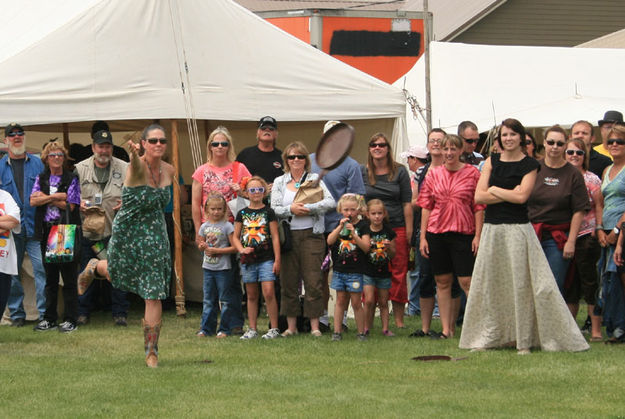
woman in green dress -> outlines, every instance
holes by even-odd
[[[143,325],[147,366],[154,368],[158,363],[158,341],[161,325],[162,309],[161,300],[167,297],[171,263],[163,209],[169,200],[169,186],[175,176],[174,167],[161,160],[167,149],[167,141],[164,128],[156,123],[145,128],[141,137],[141,146],[145,151],[143,155],[139,156],[140,145],[129,141],[128,147],[131,160],[127,172],[122,194],[122,205],[113,222],[112,235],[108,251],[108,270],[114,287],[135,293],[143,298],[145,302]]]

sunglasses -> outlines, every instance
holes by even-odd
[[[211,146],[213,147],[217,147],[221,146],[224,147],[224,148],[229,146],[229,142],[225,141],[224,142],[220,142],[214,141],[216,142],[211,142]]]
[[[586,153],[582,150],[576,150],[568,149],[570,150],[566,150],[566,154],[570,156],[576,155],[578,156],[582,156]]]
[[[370,143],[369,146],[371,148],[387,148],[388,146],[388,144],[386,143]]]
[[[252,194],[260,193],[264,193],[265,192],[265,188],[263,187],[250,187],[252,188],[248,188],[248,192]]]
[[[10,132],[7,136],[9,137],[22,136],[24,135],[24,131],[12,131],[14,132]]]
[[[145,140],[148,142],[148,143],[153,145],[158,143],[163,144],[167,144],[167,141],[169,141],[165,138],[149,138]]]
[[[266,126],[264,127],[259,128],[264,131],[266,130],[269,131],[274,131],[277,129],[271,126]]]
[[[48,157],[64,157],[64,153],[60,152],[56,152],[54,153],[50,153],[49,152]]]
[[[304,155],[291,155],[287,156],[288,161],[289,160],[293,160],[297,159],[301,160],[305,160],[306,156]]]
[[[608,139],[606,143],[607,143],[608,146],[611,145],[615,144],[621,146],[625,145],[625,140],[621,139],[611,138],[613,139]]]
[[[466,143],[471,144],[472,144],[478,141],[479,140],[473,139],[463,139]]]
[[[531,145],[534,143],[530,140],[526,140],[525,143],[525,145]]]
[[[558,141],[552,140],[548,140],[544,141],[550,146],[558,145],[556,146],[558,147],[563,147],[565,144],[565,142]]]

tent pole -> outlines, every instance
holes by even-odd
[[[62,124],[63,134],[63,144],[65,149],[69,151],[70,149],[69,130],[69,125],[68,123],[64,123]]]
[[[430,69],[430,45],[432,26],[432,16],[428,10],[428,0],[423,0],[424,22],[424,40],[425,86],[426,125],[428,134],[431,131],[432,127],[431,100]]]
[[[172,179],[173,191],[173,209],[175,253],[174,258],[174,268],[176,288],[175,303],[176,301],[176,312],[178,316],[185,317],[186,315],[183,274],[182,251],[182,239],[180,222],[181,218],[180,209],[180,187],[178,178],[180,173],[178,135],[178,124],[176,120],[171,120],[172,138],[172,144],[171,148],[172,162],[175,169],[175,179]]]

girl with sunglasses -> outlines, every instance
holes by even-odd
[[[268,190],[267,184],[261,177],[255,176],[247,181],[245,188],[250,201],[249,206],[239,211],[236,216],[233,239],[234,246],[241,255],[241,264],[242,278],[246,288],[247,296],[247,308],[249,323],[248,331],[240,338],[244,341],[258,337],[257,328],[257,322],[259,298],[259,282],[265,300],[271,326],[268,332],[261,337],[265,339],[273,339],[280,336],[278,325],[278,308],[275,294],[274,283],[280,271],[280,247],[277,220],[275,212],[264,204],[263,200]]]
[[[602,341],[601,326],[601,316],[594,315],[598,283],[597,263],[600,255],[600,248],[596,232],[597,225],[602,225],[603,199],[601,192],[601,179],[596,175],[588,170],[589,159],[588,150],[584,141],[580,138],[573,138],[568,141],[566,147],[566,160],[582,173],[584,180],[591,209],[585,214],[580,227],[575,247],[574,264],[572,279],[565,289],[565,300],[574,318],[576,318],[579,307],[579,301],[582,294],[587,304],[587,311],[591,319],[591,341]]]
[[[545,131],[545,158],[541,161],[536,181],[528,202],[528,213],[530,220],[533,224],[560,291],[564,296],[564,287],[568,269],[575,252],[576,242],[584,216],[590,207],[587,191],[583,176],[579,170],[566,161],[565,154],[567,135],[563,128],[558,125],[554,125]]]
[[[303,316],[310,320],[311,334],[316,337],[322,336],[319,327],[319,317],[323,315],[325,307],[323,295],[323,275],[320,269],[326,251],[324,236],[325,227],[324,214],[335,207],[335,202],[330,192],[323,181],[318,182],[323,191],[323,197],[320,201],[312,203],[295,202],[297,191],[304,182],[318,180],[318,174],[310,173],[311,165],[308,151],[302,142],[292,142],[283,151],[283,159],[285,163],[285,174],[275,178],[271,193],[271,207],[279,218],[290,221],[293,248],[282,255],[282,269],[280,277],[281,295],[280,314],[286,316],[288,325],[282,336],[287,337],[297,334],[297,317],[301,315],[300,294],[300,283],[303,278],[304,290]]]
[[[404,328],[404,312],[408,297],[406,277],[408,272],[409,252],[409,245],[408,240],[412,237],[413,223],[412,193],[409,173],[404,166],[394,161],[391,146],[386,136],[381,133],[375,133],[369,141],[369,152],[366,166],[361,168],[366,190],[365,200],[378,199],[382,201],[389,215],[389,225],[396,234],[396,248],[395,255],[391,261],[391,286],[389,296],[392,303],[395,326],[399,328]]]

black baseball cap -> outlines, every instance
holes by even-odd
[[[93,143],[96,144],[113,144],[112,136],[110,132],[106,130],[102,130],[95,132],[93,135]]]
[[[5,136],[8,136],[8,134],[15,130],[24,131],[23,127],[19,124],[14,122],[12,123],[11,123],[5,127]]]
[[[272,117],[270,116],[266,116],[261,118],[258,124],[258,128],[263,128],[267,126],[270,126],[276,129],[277,129],[277,121]]]

